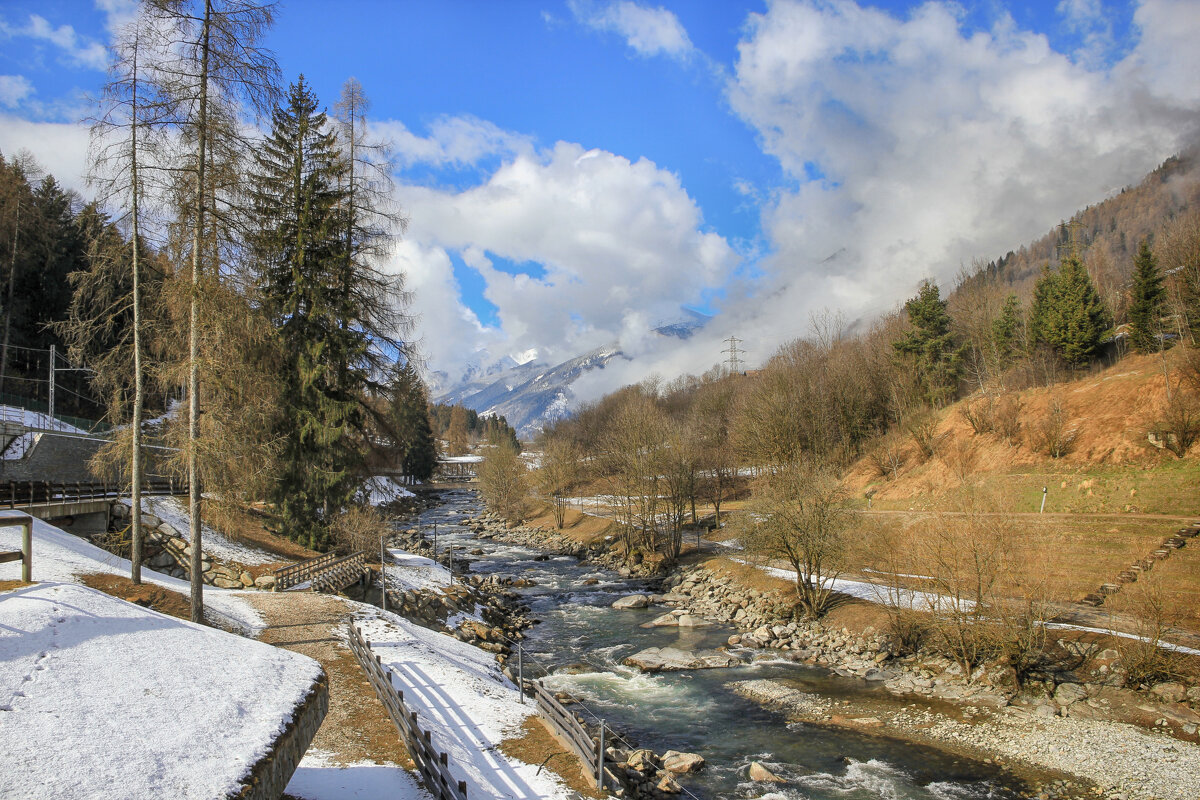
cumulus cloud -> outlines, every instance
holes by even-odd
[[[650,327],[677,317],[681,303],[697,302],[702,290],[724,281],[737,262],[736,255],[721,235],[703,230],[702,212],[674,175],[644,158],[634,162],[606,151],[584,149],[578,144],[560,142],[545,151],[523,153],[504,162],[484,183],[459,192],[408,184],[400,189],[401,202],[411,215],[408,238],[426,258],[440,263],[439,300],[419,296],[425,339],[460,343],[457,366],[476,349],[502,347],[514,353],[536,348],[547,361],[562,360],[615,340],[632,353],[644,345]],[[461,313],[442,302],[452,295],[446,276],[451,252],[485,279],[485,297],[498,308],[500,330],[486,330],[475,320],[464,327]]]
[[[1055,221],[1139,178],[1194,137],[1199,116],[1193,75],[1198,74],[1195,6],[1166,0],[1146,0],[1134,15],[1141,39],[1123,62],[1099,71],[1053,50],[1044,35],[1022,30],[1005,14],[987,32],[964,31],[957,4],[929,2],[902,18],[845,0],[818,3],[777,0],[748,21],[729,88],[730,104],[758,133],[763,147],[798,184],[767,203],[761,218],[773,252],[762,264],[768,282],[754,291],[751,308],[731,308],[727,319],[743,321],[742,337],[776,342],[801,333],[806,309],[837,308],[854,317],[880,311],[911,294],[920,278],[948,279],[974,257],[994,257],[1048,230]]]
[[[695,50],[687,32],[674,13],[662,7],[648,7],[626,0],[599,6],[585,0],[573,0],[568,4],[577,20],[599,31],[616,33],[625,39],[627,45],[641,56],[648,57],[659,55],[682,59],[687,57]]]
[[[22,75],[0,75],[0,105],[9,108],[14,108],[26,97],[34,92],[33,85]]]
[[[92,41],[86,41],[78,35],[73,27],[67,24],[55,27],[45,18],[36,14],[30,14],[25,25],[11,25],[0,20],[0,32],[9,37],[18,36],[27,37],[51,43],[61,50],[73,64],[93,69],[104,70],[107,66],[107,51],[103,44]]]

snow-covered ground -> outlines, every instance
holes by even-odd
[[[549,771],[506,757],[497,747],[504,739],[520,737],[523,721],[537,711],[533,702],[520,703],[518,689],[501,674],[492,654],[444,634],[434,632],[389,613],[366,610],[359,623],[374,652],[393,675],[393,684],[404,693],[405,702],[418,714],[421,728],[430,730],[435,749],[448,753],[450,769],[455,777],[466,781],[468,798],[525,799],[574,797],[573,793]]]
[[[219,532],[202,523],[202,549],[208,555],[221,561],[234,561],[244,565],[256,565],[280,561],[280,556],[232,541]],[[183,538],[188,538],[190,527],[190,516],[188,512],[185,498],[170,496],[163,496],[143,497],[142,505],[143,511],[158,517],[163,521],[171,525]],[[124,505],[130,506],[131,502],[129,498],[123,498]]]
[[[35,581],[77,582],[77,576],[90,573],[105,573],[129,576],[130,562],[40,520],[34,519],[32,576]],[[203,591],[206,610],[223,620],[232,628],[254,635],[265,627],[265,623],[257,611],[238,596],[243,593],[206,586]],[[191,585],[186,581],[170,577],[143,567],[142,574],[144,581],[187,595]],[[21,549],[21,529],[14,525],[3,525],[4,518],[13,512],[0,512],[0,550],[16,551]],[[16,580],[20,577],[22,565],[18,562],[0,564],[0,579]]]
[[[831,585],[831,590],[873,603],[925,611],[949,607],[949,600],[941,594],[904,589],[894,589],[874,583],[836,578]],[[1150,640],[1146,637],[1112,629],[1053,622],[1044,624],[1049,628],[1102,634],[1146,642]],[[741,563],[754,566],[768,575],[790,581],[795,581],[795,572],[750,562],[743,559],[733,559]],[[1200,650],[1160,640],[1159,647],[1190,655],[1200,655]],[[974,605],[970,600],[963,600],[964,607],[968,609]]]
[[[418,785],[415,775],[399,766],[366,762],[342,766],[333,763],[324,753],[309,749],[287,786],[287,794],[306,800],[416,800],[429,800],[432,795]]]
[[[268,749],[321,673],[320,665],[307,657],[207,627],[169,617],[77,584],[49,582],[19,588],[0,595],[0,732],[4,766],[0,770],[0,797],[131,799],[164,797],[208,799],[230,795]],[[54,569],[53,554],[35,544],[34,577],[44,580]],[[35,543],[45,544],[47,525],[35,531]]]
[[[479,455],[467,455],[463,456],[452,456],[442,457],[438,459],[440,462],[451,463],[481,463],[484,459],[484,457]]]
[[[429,558],[409,553],[399,549],[387,549],[391,560],[385,567],[385,576],[389,589],[412,590],[416,591],[445,589],[451,582],[451,575],[447,568]]]
[[[368,503],[373,506],[385,505],[398,499],[415,496],[412,492],[389,477],[383,476],[375,476],[366,481],[362,491],[367,495]]]

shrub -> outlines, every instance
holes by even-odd
[[[1047,414],[1039,422],[1033,434],[1032,447],[1054,458],[1062,458],[1071,452],[1079,429],[1070,425],[1069,411],[1059,398],[1055,398],[1051,403]]]

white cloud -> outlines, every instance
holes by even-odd
[[[427,138],[417,135],[401,122],[394,120],[371,122],[372,133],[379,139],[390,142],[402,167],[421,164],[438,167],[460,167],[471,166],[488,157],[503,157],[533,151],[532,138],[501,129],[493,123],[468,116],[442,116],[432,122]]]
[[[1043,35],[1021,30],[1005,15],[987,32],[965,33],[955,4],[930,1],[903,19],[844,0],[818,3],[777,0],[748,21],[729,91],[732,108],[758,131],[763,146],[800,185],[780,193],[763,210],[763,225],[775,252],[762,263],[770,278],[747,305],[731,307],[725,320],[738,322],[743,338],[771,344],[803,333],[807,312],[825,307],[847,311],[851,318],[889,308],[912,293],[921,277],[947,280],[974,257],[996,257],[1046,231],[1054,222],[1136,180],[1192,139],[1200,121],[1196,5],[1147,0],[1134,15],[1142,37],[1127,60],[1107,71],[1093,70],[1052,49]],[[808,180],[813,164],[825,179]]]
[[[60,185],[85,194],[89,134],[87,126],[77,123],[34,122],[13,115],[0,113],[0,151],[9,156],[23,149],[30,151],[45,171],[54,176]]]
[[[1075,52],[1076,60],[1090,67],[1101,67],[1114,45],[1113,27],[1110,14],[1106,13],[1101,0],[1060,0],[1055,10],[1063,17],[1064,26],[1081,37],[1081,45]]]
[[[48,42],[61,49],[71,62],[76,65],[94,69],[103,70],[107,67],[108,54],[104,45],[97,42],[83,40],[71,25],[65,24],[55,27],[45,18],[36,14],[30,14],[27,23],[22,26],[12,26],[0,20],[0,32],[8,36],[22,36]]]
[[[625,39],[627,45],[641,56],[649,57],[661,54],[674,58],[687,58],[695,49],[686,31],[674,13],[662,7],[646,7],[627,0],[620,0],[597,7],[586,0],[572,0],[569,5],[577,20],[597,30],[616,33]]]
[[[0,75],[0,105],[9,108],[14,108],[26,97],[34,93],[33,85],[22,75]]]
[[[675,175],[644,159],[634,162],[605,151],[586,151],[577,144],[561,142],[545,152],[527,152],[506,161],[484,184],[456,192],[418,186],[401,186],[400,199],[410,216],[409,242],[437,264],[421,266],[444,277],[427,279],[440,287],[438,300],[418,295],[430,360],[441,361],[433,348],[444,348],[458,367],[477,347],[502,347],[513,353],[536,347],[545,360],[563,360],[593,347],[619,340],[626,349],[639,349],[650,327],[678,316],[680,304],[696,302],[703,289],[723,282],[736,264],[736,255],[720,235],[702,230],[702,215]],[[481,331],[476,324],[463,326],[462,313],[444,302],[450,289],[448,253],[455,253],[484,277],[486,298],[499,309],[500,330]],[[524,267],[533,261],[543,274],[510,274],[494,264],[497,257]]]

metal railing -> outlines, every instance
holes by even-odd
[[[129,485],[101,481],[84,482],[9,481],[5,484],[0,483],[0,508],[16,509],[90,501],[110,500],[130,496]],[[181,495],[188,493],[188,484],[184,481],[177,481],[172,478],[153,478],[142,483],[142,495],[149,496]]]
[[[391,672],[382,666],[380,658],[371,652],[370,643],[355,624],[350,624],[349,646],[363,669],[376,693],[425,779],[426,785],[436,800],[467,800],[467,787],[465,781],[456,779],[449,770],[448,755],[435,749],[432,744],[430,731],[420,729],[417,713],[406,706],[403,693],[392,684]]]

